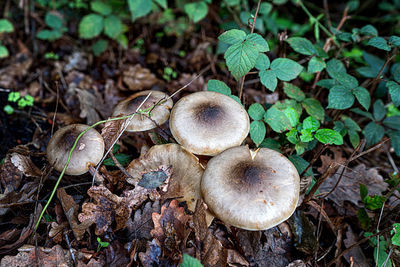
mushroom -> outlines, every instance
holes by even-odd
[[[102,137],[95,129],[91,128],[79,139],[77,144],[71,155],[70,161],[65,173],[69,175],[81,175],[89,170],[89,166],[98,164],[103,156],[104,150],[104,142]],[[78,135],[89,127],[88,125],[80,124],[73,124],[59,129],[52,137],[49,142],[46,150],[47,158],[50,164],[53,165],[56,170],[60,172],[62,171],[67,161],[69,153]]]
[[[277,225],[290,217],[295,210],[299,197],[300,182],[299,175],[294,165],[284,156],[278,152],[265,148],[261,148],[255,151],[250,150],[247,146],[240,146],[228,149],[211,159],[208,163],[202,178],[201,187],[201,191],[203,198],[209,209],[215,216],[224,222],[239,228],[250,230],[265,230]]]
[[[228,96],[216,92],[206,91],[202,91],[185,96],[180,99],[175,105],[171,112],[170,123],[170,130],[177,142],[193,153],[199,155],[206,155],[213,156],[228,148],[240,145],[248,134],[250,125],[248,115],[243,106]]]
[[[153,177],[157,177],[164,176],[169,178],[167,191],[163,196],[166,198],[175,198],[179,201],[186,201],[188,207],[191,211],[195,211],[196,201],[201,198],[200,191],[200,183],[203,172],[203,168],[199,162],[197,157],[178,144],[165,144],[163,145],[156,145],[149,149],[147,153],[139,158],[132,161],[127,168],[127,172],[133,177],[127,179],[127,182],[135,186],[139,185],[146,186],[141,183],[146,175],[153,173]],[[158,173],[162,171],[161,175]]]
[[[168,120],[171,109],[173,105],[173,101],[170,99],[168,99],[168,95],[159,91],[155,91],[147,90],[145,91],[141,91],[133,95],[119,103],[114,109],[113,114],[114,117],[132,114],[137,111],[137,109],[140,105],[146,98],[151,91],[151,94],[141,107],[142,110],[149,108],[153,106],[158,103],[151,111],[151,119],[146,116],[142,114],[135,115],[132,119],[126,131],[131,132],[145,131],[150,130],[164,123]],[[165,101],[160,103],[161,100],[165,100]]]

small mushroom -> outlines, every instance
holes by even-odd
[[[89,166],[98,164],[103,156],[104,152],[104,142],[102,137],[94,128],[90,129],[79,139],[77,144],[71,155],[70,161],[65,173],[69,175],[81,175],[89,170]],[[64,127],[55,132],[48,144],[46,152],[49,163],[54,166],[55,169],[60,172],[62,171],[67,161],[69,153],[78,135],[89,127],[88,125],[80,124],[73,124]]]
[[[162,92],[158,91],[153,91],[147,90],[145,91],[141,91],[133,95],[119,103],[114,109],[113,114],[114,117],[128,115],[134,113],[140,105],[146,98],[151,91],[151,94],[147,100],[143,104],[140,109],[144,110],[153,106],[161,101],[165,99],[165,101],[155,106],[151,111],[151,119],[146,116],[142,114],[135,115],[132,119],[126,131],[131,132],[145,131],[150,130],[164,123],[168,120],[173,103],[172,99],[168,99],[168,95]]]
[[[197,157],[178,144],[155,145],[144,155],[139,158],[132,161],[127,168],[127,172],[133,177],[127,179],[127,182],[133,185],[138,186],[136,185],[147,186],[142,184],[141,184],[148,174],[153,174],[153,178],[158,178],[162,176],[169,179],[167,192],[163,196],[166,198],[175,198],[179,201],[186,201],[188,207],[191,211],[195,211],[196,201],[201,198],[200,191],[200,183],[203,172],[203,168],[199,162]],[[149,181],[150,183],[154,183],[154,181]]]
[[[284,156],[278,152],[270,149],[264,148],[254,151],[250,150],[247,146],[241,146],[228,149],[211,159],[208,163],[202,178],[201,187],[201,192],[204,200],[211,212],[218,218],[224,222],[239,228],[250,230],[266,230],[288,219],[296,209],[299,197],[300,182],[299,175],[294,165]]]
[[[202,91],[185,96],[180,99],[175,105],[171,112],[170,123],[170,130],[177,142],[193,153],[199,155],[206,155],[213,156],[228,148],[241,145],[248,134],[249,130],[249,118],[247,113],[243,106],[228,96],[216,92],[206,91]]]

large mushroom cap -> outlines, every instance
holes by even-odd
[[[202,91],[185,96],[178,101],[171,112],[170,123],[170,129],[177,142],[193,153],[200,155],[215,155],[228,148],[240,145],[249,133],[249,118],[247,113],[243,106],[228,96],[216,92],[206,91]]]
[[[196,201],[201,198],[200,189],[200,183],[203,172],[203,168],[199,162],[198,158],[181,146],[177,144],[154,145],[147,153],[139,158],[132,161],[127,168],[127,171],[134,179],[127,179],[127,182],[136,186],[144,175],[152,172],[165,171],[171,174],[167,191],[164,197],[169,198],[177,198],[178,201],[186,201],[189,209],[195,211]]]
[[[264,230],[272,227],[284,221],[289,218],[296,208],[299,197],[299,175],[295,167],[285,156],[271,149],[262,148],[257,151],[253,152],[246,145],[229,149],[211,159],[208,163],[203,176],[201,184],[201,192],[205,202],[217,218],[233,226],[249,230]]]
[[[124,115],[128,115],[134,113],[142,102],[146,99],[147,95],[151,92],[151,94],[141,107],[140,109],[143,110],[153,106],[154,105],[165,99],[166,101],[163,102],[154,107],[151,112],[151,119],[144,115],[135,115],[132,119],[127,129],[125,129],[129,132],[145,131],[158,127],[156,126],[164,123],[168,120],[173,103],[172,99],[168,99],[168,95],[160,91],[156,91],[146,90],[137,93],[124,100],[118,104],[114,109],[113,115],[114,117]]]
[[[88,171],[90,165],[94,165],[98,164],[103,156],[104,150],[104,141],[102,137],[95,129],[91,128],[81,137],[72,153],[70,161],[65,173],[71,175],[80,175]],[[79,134],[88,128],[88,125],[80,124],[73,124],[68,126],[61,128],[53,135],[48,144],[46,152],[48,161],[52,164],[57,171],[61,172],[66,164],[70,150]]]

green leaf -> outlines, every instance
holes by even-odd
[[[378,33],[377,29],[373,26],[369,24],[367,25],[366,25],[360,29],[360,33],[364,35],[371,36],[377,36],[378,34]]]
[[[374,120],[374,119],[371,113],[369,112],[362,111],[362,110],[358,108],[355,108],[350,110],[355,113],[363,116],[372,120]]]
[[[20,93],[18,92],[10,92],[8,95],[8,101],[11,102],[17,102],[20,98]]]
[[[164,171],[160,170],[161,171],[153,171],[146,173],[143,174],[142,177],[139,182],[138,185],[147,189],[154,189],[161,186],[168,178],[168,176]]]
[[[314,132],[319,129],[320,125],[319,121],[315,119],[311,116],[310,116],[303,120],[303,129],[308,130],[310,130],[310,132]]]
[[[278,58],[274,60],[273,60],[271,64],[271,70],[273,71],[277,78],[283,81],[289,81],[296,78],[304,68],[301,65],[294,61],[290,59],[284,58]]]
[[[354,101],[354,97],[350,90],[345,87],[341,85],[337,85],[333,87],[330,90],[328,97],[328,103],[329,103],[327,108],[338,109],[345,109],[349,108],[353,105]]]
[[[390,42],[393,46],[398,47],[400,46],[400,37],[398,36],[391,36],[389,39],[389,44]]]
[[[55,30],[60,30],[63,26],[63,20],[60,14],[56,12],[47,12],[45,17],[45,21],[46,25],[47,25],[51,28]]]
[[[236,29],[232,29],[230,30],[225,32],[221,34],[218,38],[221,41],[228,44],[235,44],[241,42],[243,42],[246,38],[247,35],[246,34],[244,31]]]
[[[99,39],[94,45],[93,43],[92,50],[95,56],[99,56],[100,55],[107,49],[108,45],[108,41],[103,39]]]
[[[339,83],[349,89],[352,89],[358,86],[359,85],[358,81],[355,77],[343,72],[337,72],[339,73],[335,73],[334,77],[331,77],[335,79],[339,82]]]
[[[9,56],[9,52],[7,48],[5,46],[1,45],[0,46],[0,58],[5,58]]]
[[[152,2],[148,0],[128,0],[128,4],[131,15],[131,20],[134,21],[139,18],[144,16],[150,13],[152,6],[151,4]]]
[[[352,90],[352,91],[355,96],[360,104],[367,110],[369,109],[371,100],[368,90],[363,87],[357,87]]]
[[[377,76],[381,69],[384,65],[385,61],[375,56],[364,51],[363,52],[363,59],[368,63],[369,67],[362,67],[357,69],[356,71],[365,77],[370,78],[374,78]],[[388,68],[387,66],[383,69],[383,74],[387,72]]]
[[[36,34],[36,38],[43,40],[53,41],[58,39],[62,37],[62,33],[57,30],[41,30]]]
[[[267,55],[263,53],[260,53],[257,59],[255,66],[258,70],[265,70],[269,68],[270,66],[270,61]]]
[[[226,95],[231,95],[231,89],[223,82],[218,80],[212,79],[207,82],[207,90],[210,91],[217,92]]]
[[[286,116],[285,113],[277,109],[272,107],[273,108],[268,109],[264,116],[264,119],[267,124],[276,132],[283,132],[291,129],[292,127],[289,120]]]
[[[368,190],[367,186],[361,183],[360,182],[359,188],[360,186],[360,194],[361,200],[364,200],[368,195]]]
[[[317,82],[318,87],[319,86],[325,88],[330,89],[334,86],[338,84],[336,80],[334,79],[323,79]]]
[[[294,127],[298,124],[299,120],[299,115],[293,107],[288,107],[283,111],[286,116],[289,120],[291,126]]]
[[[400,83],[400,62],[395,64],[394,64],[391,69],[391,72],[395,81],[398,83]]]
[[[106,35],[112,39],[115,39],[122,33],[123,25],[121,21],[117,16],[112,15],[107,17],[106,17],[104,21],[104,32]]]
[[[389,93],[391,97],[393,103],[395,107],[398,107],[400,104],[400,85],[397,83],[393,81],[388,81],[386,84],[387,88],[389,89]]]
[[[316,53],[314,46],[308,39],[300,37],[291,37],[286,40],[292,48],[292,49],[298,53],[305,55],[309,55],[310,56]]]
[[[289,142],[293,144],[297,144],[299,141],[298,133],[297,129],[293,128],[291,130],[286,133],[286,137]]]
[[[393,234],[392,239],[391,237],[392,244],[396,246],[400,246],[400,224],[398,223],[394,223],[393,226],[393,231],[392,229],[391,234]]]
[[[376,121],[380,121],[381,120],[385,117],[386,113],[386,110],[382,101],[382,100],[379,99],[374,103],[373,108],[373,114]]]
[[[263,70],[259,72],[259,75],[261,83],[267,88],[272,91],[274,91],[277,85],[277,78],[275,74],[272,70]]]
[[[309,72],[313,73],[322,71],[326,66],[326,64],[321,58],[317,57],[312,57],[308,64],[308,72]]]
[[[126,166],[131,160],[131,156],[121,153],[117,154],[115,154],[115,157],[122,166]],[[103,164],[107,166],[116,166],[114,162],[111,158],[108,158],[104,160]]]
[[[344,123],[340,121],[335,121],[334,124],[333,130],[340,133],[343,137],[344,136],[347,134],[347,129],[345,127]]]
[[[208,12],[208,5],[204,2],[200,1],[200,2],[189,3],[184,5],[184,10],[187,15],[188,15],[189,19],[196,23],[200,21],[204,18],[205,18]]]
[[[383,125],[392,129],[400,131],[400,116],[390,116],[392,117],[388,117],[383,120]]]
[[[383,196],[377,195],[373,195],[375,196],[366,196],[363,200],[364,203],[366,208],[370,210],[374,210],[381,209],[385,201],[385,199]]]
[[[361,129],[357,123],[352,119],[349,117],[345,117],[344,119],[344,123],[346,127],[350,130],[357,131],[361,131]]]
[[[309,165],[309,163],[305,160],[299,156],[297,155],[292,155],[288,157],[290,161],[294,164],[299,174],[300,175]],[[313,168],[309,168],[305,174],[305,176],[312,176],[314,175],[312,169]]]
[[[290,83],[284,82],[283,85],[283,89],[285,93],[288,97],[292,98],[300,102],[304,100],[305,96],[304,92],[298,87]]]
[[[240,104],[242,104],[240,100],[237,96],[233,95],[229,95],[229,97],[230,97]]]
[[[269,46],[265,39],[260,35],[256,33],[251,33],[246,37],[246,41],[248,42],[255,48],[260,52],[268,52],[269,50]]]
[[[364,230],[367,230],[369,227],[371,223],[371,219],[369,218],[368,214],[364,208],[359,208],[357,214],[358,219],[359,219],[361,226]]]
[[[154,0],[155,2],[159,4],[162,8],[167,9],[168,7],[168,5],[167,0]]]
[[[266,132],[266,128],[264,123],[263,121],[255,120],[256,121],[252,121],[250,125],[250,136],[254,143],[258,146],[260,145],[260,143],[264,140]]]
[[[307,148],[307,144],[300,142],[295,145],[296,154],[299,155],[303,154],[305,151],[306,146]]]
[[[357,132],[352,130],[349,130],[348,132],[350,143],[352,144],[353,148],[355,148],[359,145],[360,141],[360,138]]]
[[[203,267],[203,266],[199,260],[190,256],[191,255],[185,254],[183,256],[183,261],[180,265],[180,267]]]
[[[363,133],[366,139],[366,143],[368,147],[377,143],[383,138],[385,132],[384,128],[380,125],[379,125],[374,122],[369,122],[365,127],[363,131]]]
[[[242,76],[246,74],[254,67],[259,54],[258,50],[247,40],[243,42],[235,43],[228,48],[224,55],[228,68],[237,81],[242,77]]]
[[[264,2],[263,1],[260,5],[259,13],[262,14],[266,15],[269,14],[273,7],[272,4]]]
[[[346,69],[343,63],[340,61],[334,58],[333,58],[327,62],[326,65],[326,69],[330,77],[335,77],[337,73],[346,73]]]
[[[115,40],[119,43],[117,44],[119,44],[125,49],[129,48],[128,47],[128,40],[125,34],[120,34],[120,36],[119,34]]]
[[[262,105],[258,103],[254,103],[249,107],[248,112],[249,116],[254,120],[262,120],[264,116],[265,112],[265,111]]]
[[[92,10],[105,16],[110,15],[112,11],[112,10],[111,6],[104,2],[100,1],[92,1],[90,4]]]
[[[389,51],[391,50],[391,47],[390,47],[385,39],[381,37],[373,37],[368,41],[367,45],[375,47],[382,50]]]
[[[306,143],[312,141],[314,138],[311,131],[306,129],[302,129],[304,130],[301,130],[301,133],[300,138],[301,142]]]
[[[6,19],[0,19],[0,33],[10,33],[14,31],[14,29],[13,24]]]
[[[319,101],[315,99],[311,98],[306,98],[302,103],[302,105],[305,109],[307,113],[316,119],[320,121],[323,121],[325,116],[325,112],[324,109]]]
[[[319,141],[324,144],[329,144],[342,145],[343,143],[343,137],[337,132],[333,130],[329,129],[319,129],[315,134],[315,138]]]
[[[102,16],[95,14],[90,14],[83,17],[79,25],[79,34],[80,38],[85,39],[91,39],[97,36],[102,32],[104,25],[104,20]]]
[[[265,138],[259,146],[260,147],[262,147],[269,148],[281,153],[282,151],[280,149],[281,146],[279,142],[271,138]]]

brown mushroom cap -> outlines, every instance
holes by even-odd
[[[164,195],[165,198],[175,198],[179,201],[186,201],[188,207],[191,211],[195,211],[196,201],[201,198],[200,191],[200,183],[203,172],[203,168],[199,162],[198,158],[181,146],[177,144],[166,144],[164,145],[156,145],[149,149],[147,153],[139,158],[132,161],[127,168],[127,172],[135,179],[127,179],[127,182],[136,186],[144,174],[163,170],[167,170],[171,174],[167,191]]]
[[[65,173],[69,175],[80,175],[88,171],[90,165],[95,165],[99,163],[104,153],[104,142],[102,137],[96,130],[92,128],[85,133],[79,140],[75,148],[72,153],[70,161]],[[70,150],[79,134],[90,126],[82,124],[73,124],[62,128],[55,132],[48,144],[46,152],[48,161],[57,171],[61,172],[66,164]]]
[[[132,119],[126,131],[130,132],[145,131],[155,128],[159,125],[163,124],[168,120],[173,103],[173,102],[170,98],[164,102],[154,107],[151,112],[151,119],[150,119],[144,115],[135,115]],[[148,90],[144,91],[141,91],[133,95],[126,99],[121,102],[114,108],[113,115],[115,117],[123,115],[128,115],[134,113],[142,102],[146,99],[147,95],[151,92],[151,94],[144,104],[142,105],[140,109],[143,110],[153,106],[154,104],[159,103],[160,100],[167,99],[169,95],[159,91],[155,91]]]
[[[271,149],[262,148],[257,151],[253,152],[246,146],[241,146],[228,149],[211,159],[208,163],[202,178],[201,187],[201,192],[204,200],[211,212],[213,212],[217,218],[233,226],[249,230],[264,230],[272,227],[284,221],[290,217],[295,210],[299,197],[299,175],[295,167],[285,156]]]
[[[200,155],[215,155],[228,148],[240,145],[248,134],[250,125],[249,118],[247,113],[243,106],[228,96],[216,92],[206,91],[202,91],[185,96],[180,99],[175,105],[171,112],[170,123],[170,130],[177,142],[193,153]]]

